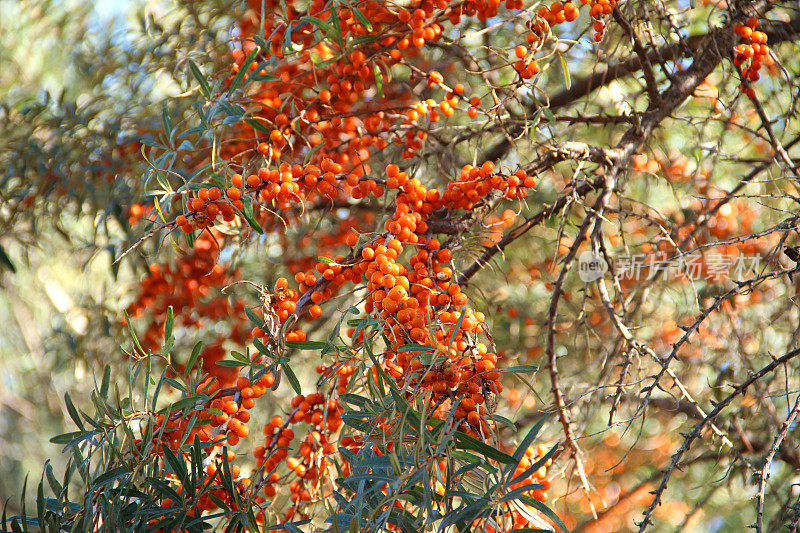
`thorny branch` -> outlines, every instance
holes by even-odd
[[[685,437],[682,444],[672,457],[669,465],[664,472],[661,482],[653,494],[653,500],[644,512],[644,518],[639,524],[639,533],[643,533],[648,526],[652,524],[651,517],[654,510],[661,502],[662,497],[671,476],[684,454],[688,451],[692,444],[700,435],[704,427],[723,411],[736,397],[745,392],[754,383],[780,366],[800,355],[800,348],[787,353],[771,362],[752,375],[715,406],[704,419],[697,423]]]

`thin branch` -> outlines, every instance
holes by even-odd
[[[783,364],[800,355],[800,348],[789,352],[767,364],[741,384],[731,393],[718,403],[715,407],[704,419],[697,423],[685,437],[682,444],[672,457],[670,464],[665,471],[659,486],[653,493],[653,500],[644,512],[644,518],[639,524],[639,533],[643,533],[648,525],[652,524],[651,517],[655,509],[659,504],[673,472],[683,456],[689,449],[694,441],[700,434],[705,426],[715,418],[738,396],[746,391],[751,385]]]
[[[800,411],[800,394],[798,394],[794,405],[787,418],[782,425],[778,434],[775,438],[762,466],[759,477],[759,486],[757,498],[756,513],[756,521],[754,526],[757,533],[762,533],[762,523],[765,493],[767,482],[770,476],[770,468],[773,460],[795,419]]]
[[[593,74],[574,80],[570,88],[553,95],[549,100],[549,109],[552,111],[569,105],[616,80],[637,73],[642,67],[641,57],[637,55],[615,64],[598,66]],[[698,50],[703,50],[707,53],[710,48],[708,44],[717,41],[721,33],[719,29],[706,34],[693,35],[680,42],[666,45],[647,53],[647,59],[652,62],[658,61],[665,62],[691,57]],[[800,33],[800,16],[787,22],[776,22],[764,26],[763,30],[767,35],[771,46],[792,39]],[[512,146],[508,139],[503,139],[485,152],[483,160],[497,161],[505,156]],[[523,125],[517,125],[509,132],[513,138],[523,130]],[[533,115],[539,108],[536,104],[532,104],[527,111],[526,115]],[[729,50],[732,45],[727,47],[719,43],[718,50]]]

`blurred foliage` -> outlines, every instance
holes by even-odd
[[[227,31],[226,4],[209,5],[206,13],[168,3],[120,3],[121,11],[112,18],[102,18],[91,3],[2,0],[0,7],[0,197],[0,314],[6,327],[0,338],[0,364],[5,370],[0,388],[0,458],[0,499],[18,495],[23,478],[50,457],[56,470],[63,470],[64,459],[44,436],[64,431],[63,393],[70,392],[82,403],[97,366],[120,356],[113,338],[118,329],[119,301],[139,264],[129,262],[118,279],[120,265],[111,263],[136,237],[128,226],[129,209],[144,192],[140,178],[147,166],[140,153],[140,136],[160,126],[161,108],[166,105],[175,115],[182,113],[183,101],[171,98],[186,81],[186,57],[205,57]]]

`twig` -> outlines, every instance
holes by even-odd
[[[775,438],[762,466],[759,477],[759,485],[756,508],[756,520],[754,527],[757,533],[762,533],[762,522],[766,485],[770,475],[769,471],[774,457],[778,450],[782,442],[788,434],[789,429],[800,411],[800,394],[798,394],[796,401],[787,418],[782,425],[778,434]]]
[[[565,433],[565,441],[564,446],[572,451],[581,485],[588,498],[591,487],[584,471],[581,459],[582,454],[577,444],[572,430],[570,417],[559,385],[558,370],[554,348],[556,324],[555,323],[559,300],[563,292],[562,288],[564,281],[580,245],[584,242],[587,230],[592,223],[599,224],[602,209],[607,201],[611,191],[606,189],[596,201],[592,209],[586,216],[565,258],[558,278],[554,285],[548,312],[547,331],[547,337],[545,353],[548,363],[548,369],[553,397],[559,420]],[[593,503],[589,497],[589,503],[592,514],[596,519],[597,513]]]
[[[800,355],[800,348],[789,352],[767,364],[740,385],[730,394],[717,404],[713,410],[702,420],[695,425],[690,433],[686,435],[682,444],[672,457],[670,464],[665,471],[659,486],[653,493],[654,497],[651,503],[643,513],[644,517],[642,521],[638,523],[639,527],[639,533],[643,533],[652,522],[650,519],[655,509],[659,504],[672,474],[682,457],[689,449],[694,440],[699,436],[705,426],[724,410],[732,400],[747,390],[748,387],[781,365]]]

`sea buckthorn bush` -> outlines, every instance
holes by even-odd
[[[152,17],[142,28],[147,57],[134,55],[150,77],[166,76],[163,102],[122,110],[127,137],[99,127],[99,142],[70,148],[62,181],[54,180],[55,156],[36,173],[15,159],[0,191],[9,193],[8,222],[35,216],[35,206],[59,203],[106,224],[112,261],[114,275],[125,264],[126,290],[105,312],[107,332],[121,343],[86,398],[63,395],[73,429],[51,439],[69,454],[62,478],[48,463],[37,491],[35,519],[25,501],[2,527],[82,530],[203,531],[575,531],[684,530],[706,523],[770,530],[799,523],[796,497],[788,485],[800,469],[794,425],[798,414],[795,280],[797,267],[797,89],[799,18],[796,6],[771,2],[528,2],[521,0],[360,0],[165,2],[174,32]],[[84,158],[110,167],[91,174]],[[26,154],[30,146],[19,142],[6,152]],[[37,144],[48,136],[27,125]]]

